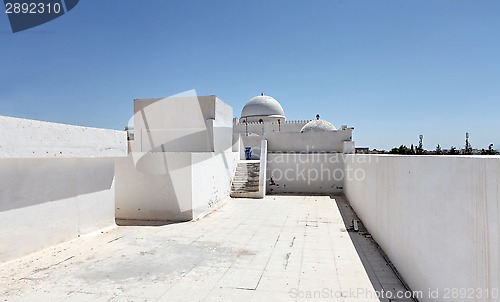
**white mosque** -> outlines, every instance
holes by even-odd
[[[312,153],[316,152],[339,153],[343,153],[347,154],[354,153],[355,149],[354,143],[352,140],[352,132],[354,128],[350,128],[346,125],[342,125],[339,131],[332,123],[321,119],[317,114],[315,120],[287,120],[282,106],[277,100],[272,97],[261,94],[250,99],[243,108],[239,120],[235,118],[233,128],[234,141],[241,136],[245,147],[259,148],[254,142],[264,139],[268,141],[270,152],[291,152]]]
[[[289,127],[290,123],[285,124],[286,118],[283,107],[281,105],[277,100],[270,96],[266,96],[262,93],[260,96],[256,96],[249,100],[243,108],[239,121],[244,124],[253,123],[269,123],[278,125],[278,132],[282,131],[285,132],[295,132],[298,127],[297,124],[301,124],[303,121],[294,123],[295,126]],[[318,114],[315,120],[309,122],[302,126],[300,130],[301,133],[306,132],[313,132],[334,131],[338,130],[331,123],[320,119]],[[281,126],[282,122],[284,124],[282,129]]]
[[[240,142],[240,150],[249,150],[253,152],[245,154],[245,159],[260,160],[261,164],[260,171],[261,183],[264,187],[254,194],[248,184],[253,182],[243,176],[240,170],[247,171],[252,170],[252,164],[243,162],[239,164],[235,177],[240,179],[234,179],[231,197],[262,197],[267,193],[297,193],[301,192],[320,193],[338,192],[343,188],[343,177],[330,172],[326,172],[321,175],[310,175],[302,177],[300,171],[339,171],[343,169],[341,155],[355,153],[355,148],[352,133],[353,129],[343,125],[338,131],[333,124],[321,119],[317,114],[315,120],[287,120],[282,105],[273,97],[262,94],[250,99],[243,108],[239,119],[233,119],[233,143]],[[245,185],[237,183],[241,180]]]

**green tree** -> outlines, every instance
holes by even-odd
[[[489,148],[486,150],[483,148],[482,147],[481,152],[480,154],[483,155],[496,155],[496,151],[494,150],[493,149],[493,144],[491,144],[487,147]]]
[[[400,145],[402,146],[392,148],[389,153],[392,154],[409,155],[415,154],[414,153],[414,151],[413,151],[405,145]]]
[[[496,155],[496,151],[493,148],[494,145],[492,144],[490,144],[487,151],[486,152],[487,155]]]
[[[449,151],[450,156],[451,155],[455,155],[459,154],[459,151],[455,149],[457,148],[454,146],[452,146]]]
[[[436,147],[436,150],[435,151],[437,155],[441,155],[443,154],[442,149],[439,143]]]

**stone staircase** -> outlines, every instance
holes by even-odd
[[[240,197],[243,198],[254,197],[259,190],[259,184],[260,162],[259,160],[240,161],[237,166],[231,189],[230,197],[236,198]]]

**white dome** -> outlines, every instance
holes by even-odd
[[[302,133],[307,132],[319,132],[332,131],[336,131],[336,129],[333,124],[327,121],[321,119],[317,119],[309,122],[305,125],[302,128],[300,132]]]
[[[262,95],[254,97],[247,102],[243,109],[241,113],[241,118],[253,118],[251,119],[260,118],[278,118],[285,119],[284,111],[282,107],[278,101],[272,97]]]

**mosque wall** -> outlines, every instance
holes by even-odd
[[[269,143],[269,152],[303,152],[307,153],[314,152],[343,152],[344,148],[343,141],[350,141],[352,138],[352,129],[348,128],[349,129],[330,132],[291,133],[269,134],[265,136]]]
[[[353,171],[353,177],[345,182],[344,191],[348,200],[368,230],[386,253],[412,289],[425,293],[421,301],[443,301],[446,294],[452,301],[498,301],[500,282],[500,156],[433,156],[347,155],[346,169]],[[428,296],[434,293],[440,293],[436,299]],[[453,289],[460,292],[459,296],[453,296]],[[465,291],[467,296],[460,296]]]
[[[241,136],[241,138],[243,145],[243,152],[246,147],[250,147],[252,152],[252,160],[256,160],[260,159],[261,149],[261,143],[264,137],[260,136]],[[245,156],[243,155],[242,159],[245,159]]]
[[[258,159],[258,155],[260,151],[260,143],[262,139],[266,139],[268,142],[268,148],[269,152],[293,152],[302,153],[325,152],[329,152],[350,153],[354,147],[352,140],[352,131],[351,127],[346,129],[333,132],[311,132],[305,133],[295,132],[270,133],[263,136],[241,136],[244,147],[252,147],[252,153],[256,155],[254,159]],[[346,146],[346,142],[350,143]]]
[[[0,262],[8,261],[91,232],[114,226],[115,179],[114,160],[127,154],[126,132],[122,131],[107,130],[50,123],[7,117],[0,117],[0,243]]]
[[[278,132],[278,133],[285,132],[292,132],[299,133],[303,126],[311,120],[293,120],[291,121],[282,122],[279,124],[276,122],[265,122],[267,123],[250,122],[246,125],[243,123],[238,123],[234,125],[234,129],[235,133],[240,133],[243,135],[247,134],[250,135],[262,135],[262,134]]]

